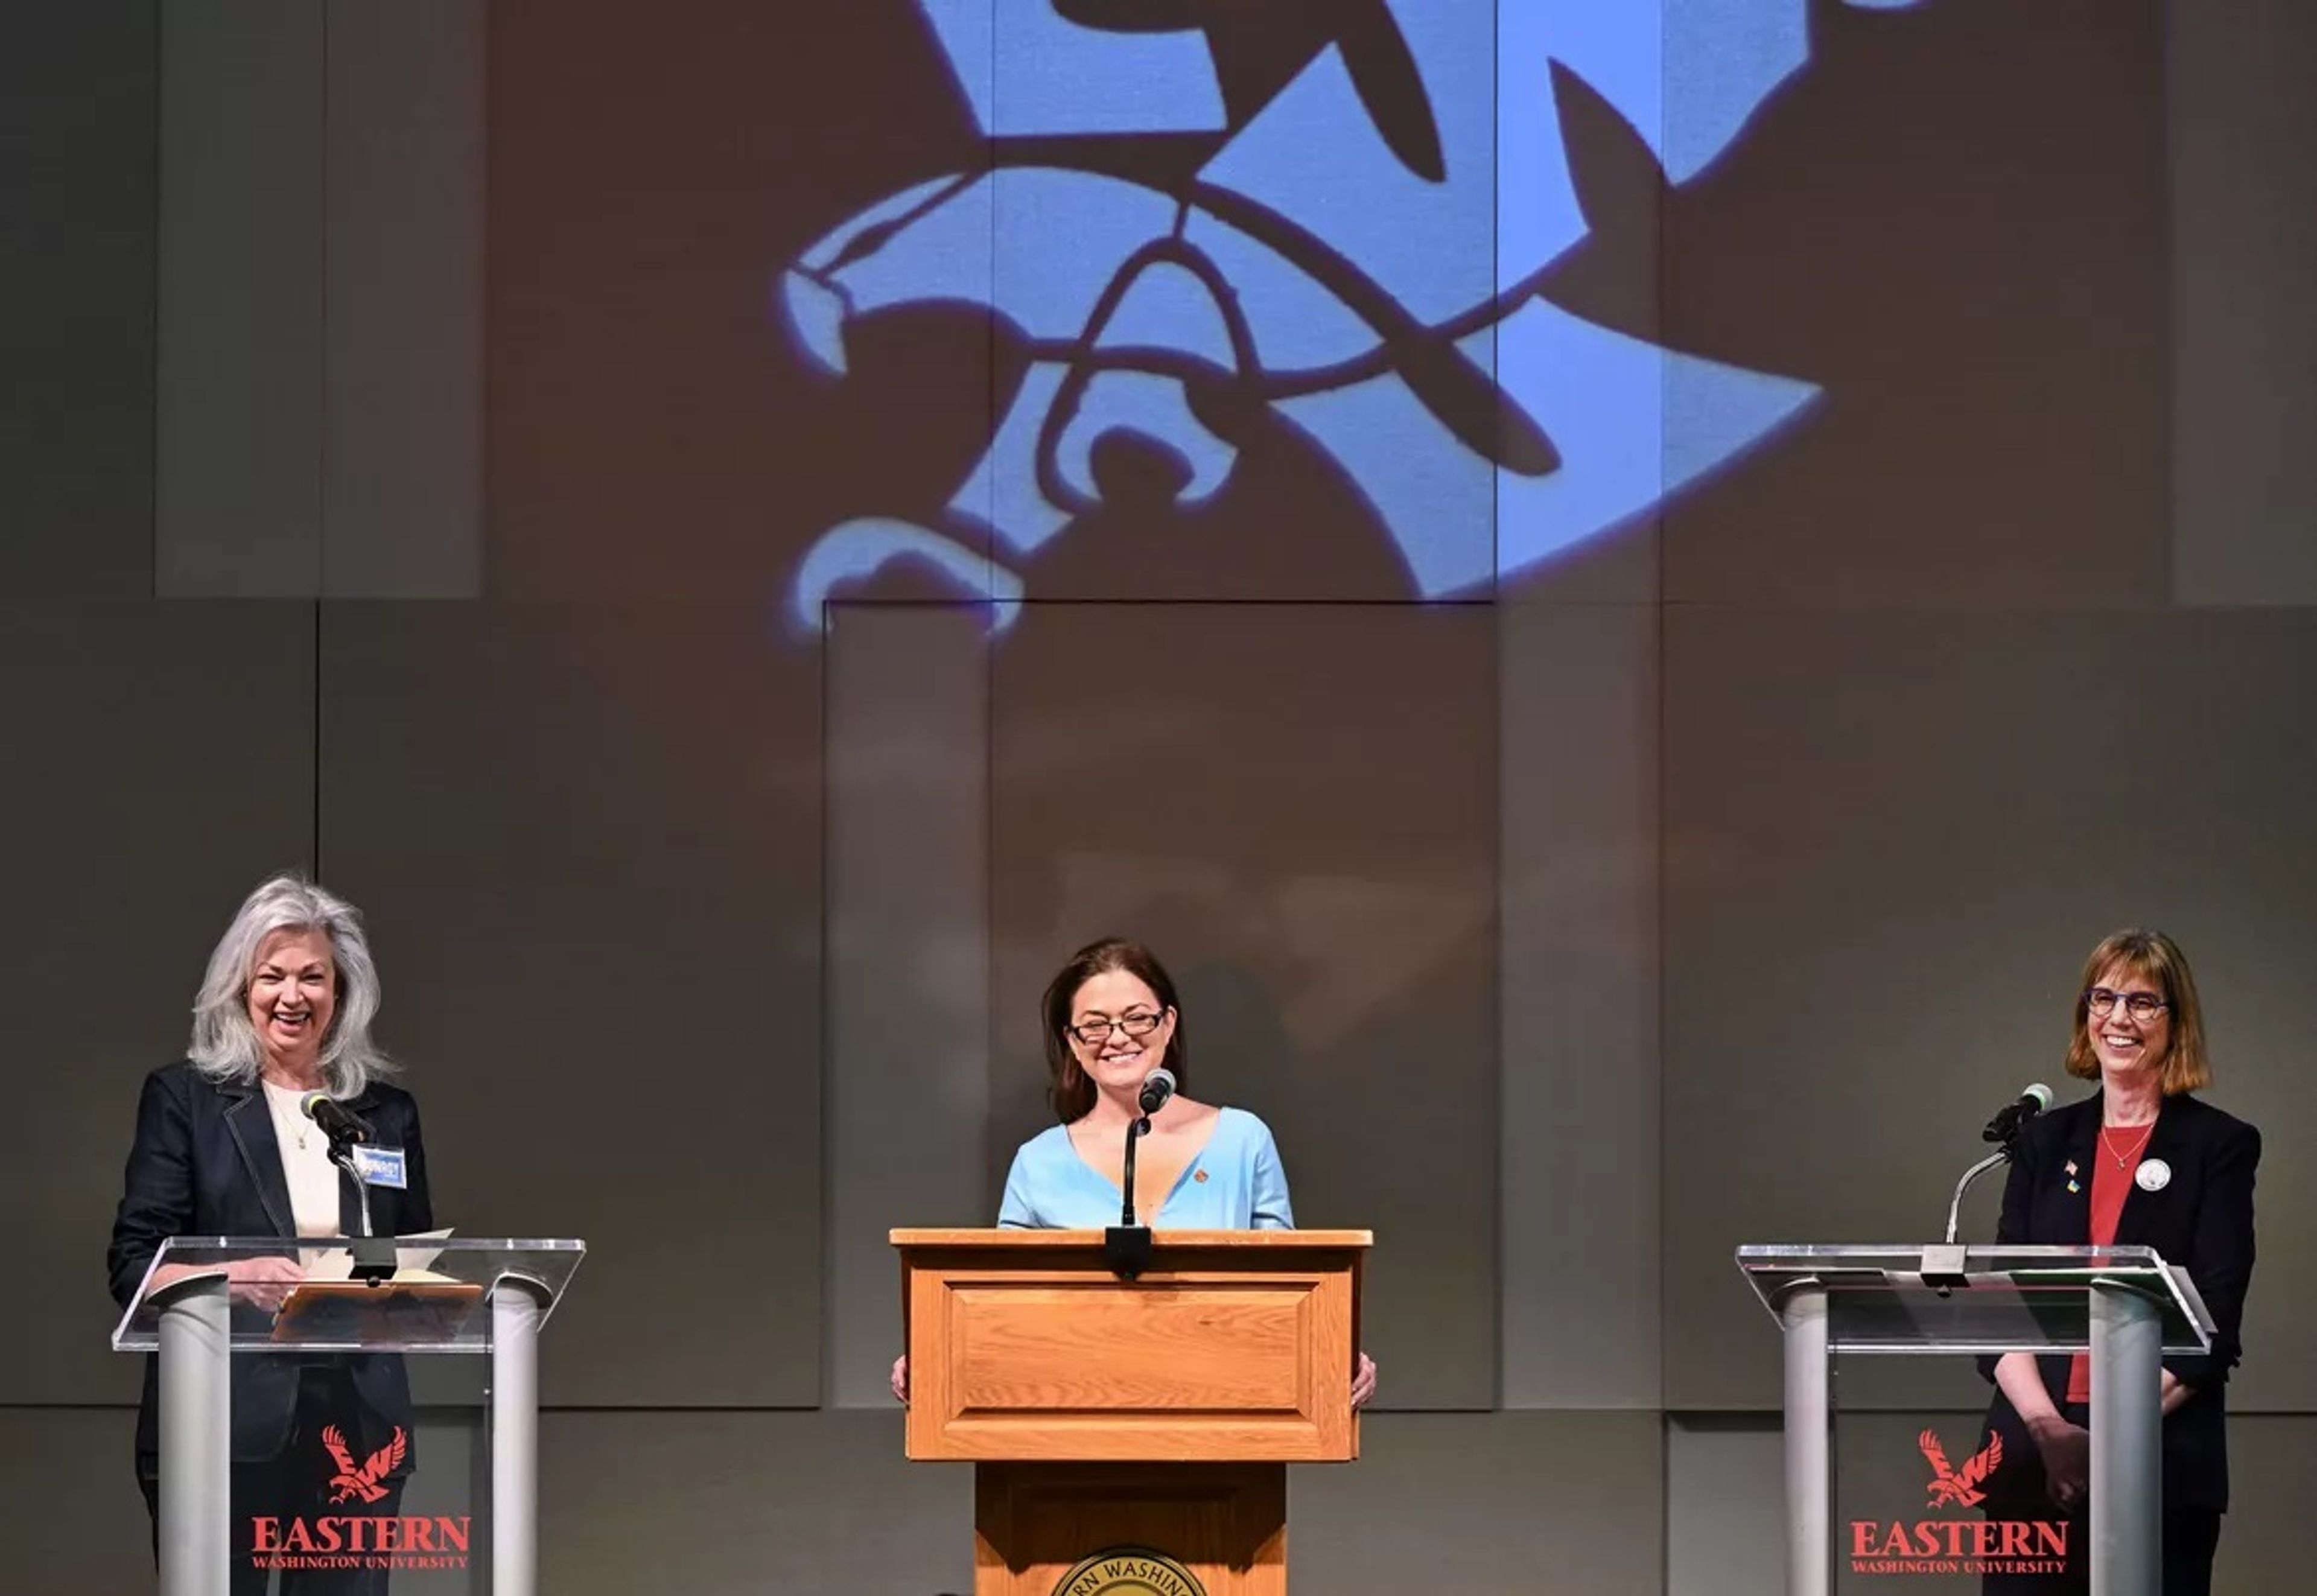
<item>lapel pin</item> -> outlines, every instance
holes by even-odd
[[[2077,1180],[2071,1179],[2068,1183],[2066,1189],[2071,1194],[2078,1194],[2082,1189]]]
[[[2135,1171],[2135,1182],[2142,1189],[2152,1193],[2164,1189],[2169,1184],[2171,1173],[2168,1164],[2160,1159],[2143,1159]]]
[[[2071,1177],[2076,1176],[2079,1172],[2079,1167],[2075,1161],[2069,1160],[2064,1166],[2064,1172]]]

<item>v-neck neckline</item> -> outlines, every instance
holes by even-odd
[[[1138,1215],[1142,1224],[1152,1227],[1198,1167],[1218,1134],[1225,1109],[1217,1107],[1204,1140],[1194,1149],[1158,1206],[1149,1213]],[[1126,1196],[1120,1182],[1113,1179],[1089,1160],[1079,1146],[1070,1125],[1060,1126],[1075,1161],[1117,1201],[1123,1204]]]

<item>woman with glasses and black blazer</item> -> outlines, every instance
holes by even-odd
[[[2185,956],[2165,935],[2132,929],[2106,937],[2089,957],[2075,1002],[2067,1071],[2101,1084],[2098,1093],[2032,1120],[2016,1144],[1997,1234],[1999,1243],[2146,1246],[2188,1272],[2216,1324],[2210,1354],[2164,1358],[2162,1377],[2162,1596],[2206,1596],[2228,1488],[2224,1385],[2241,1354],[2239,1330],[2254,1259],[2253,1188],[2262,1141],[2256,1128],[2192,1095],[2213,1081],[2195,983]],[[1986,1592],[2059,1592],[2088,1590],[2089,1358],[2014,1352],[1989,1364],[1998,1390],[1987,1420],[2004,1448],[1984,1509],[1990,1519],[2048,1519],[2056,1512],[2072,1520],[2067,1571],[2051,1575],[1987,1574]]]

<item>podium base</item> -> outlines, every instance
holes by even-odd
[[[975,1596],[1097,1596],[1155,1592],[1174,1596],[1284,1596],[1286,1590],[1286,1466],[1278,1464],[977,1463]]]

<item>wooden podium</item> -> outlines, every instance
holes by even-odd
[[[1106,1590],[1193,1596],[1284,1596],[1286,1587],[1285,1464],[1356,1460],[1359,1430],[1348,1393],[1358,1341],[1359,1278],[1368,1231],[1158,1231],[1150,1263],[1131,1281],[1113,1274],[1099,1231],[901,1230],[890,1233],[902,1260],[910,1391],[906,1450],[909,1459],[976,1463],[976,1596],[1096,1596]],[[1185,1585],[1169,1562],[1194,1577]]]

